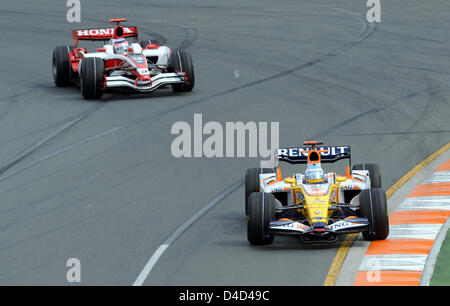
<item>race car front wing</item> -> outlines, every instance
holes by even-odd
[[[150,92],[155,90],[164,85],[177,84],[181,84],[186,82],[185,75],[183,72],[174,72],[172,73],[161,73],[151,78],[150,81],[137,81],[133,79],[123,76],[107,76],[106,79],[105,88],[113,88],[128,87],[140,92]]]
[[[277,234],[294,235],[304,234],[317,232],[318,233],[330,233],[343,234],[359,232],[367,230],[369,222],[367,218],[353,218],[351,219],[339,220],[325,227],[326,228],[319,231],[321,232],[315,230],[311,227],[302,223],[296,221],[288,220],[279,220],[271,221],[269,225],[269,229],[271,233]]]

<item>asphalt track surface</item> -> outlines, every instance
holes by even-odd
[[[158,246],[182,224],[230,186],[242,180],[246,168],[259,166],[257,158],[173,158],[170,151],[172,124],[179,121],[193,122],[193,113],[203,113],[203,121],[280,122],[280,144],[294,145],[305,139],[319,139],[331,144],[350,144],[354,162],[378,162],[383,170],[383,184],[386,189],[415,165],[450,140],[449,104],[450,84],[450,2],[442,0],[420,1],[382,1],[382,22],[376,25],[365,22],[366,2],[362,0],[192,1],[82,1],[82,24],[67,24],[65,1],[3,1],[0,10],[1,45],[0,104],[0,285],[66,285],[67,259],[78,258],[81,262],[81,285],[132,285]],[[251,247],[246,240],[246,222],[243,209],[244,188],[237,188],[173,241],[145,280],[143,285],[322,285],[339,244],[312,246],[304,245],[295,239],[277,237],[272,246]],[[84,101],[77,88],[56,88],[51,77],[51,56],[53,47],[70,43],[70,28],[98,25],[112,17],[127,17],[132,24],[140,25],[142,37],[156,38],[174,47],[187,48],[194,58],[197,84],[193,93],[173,95],[170,89],[144,95],[105,94],[101,101]],[[283,165],[284,174],[290,174],[295,170]]]

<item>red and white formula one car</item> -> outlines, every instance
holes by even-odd
[[[128,88],[140,92],[151,92],[165,85],[171,85],[174,92],[187,92],[193,89],[195,81],[194,70],[191,55],[184,50],[172,50],[168,47],[151,41],[139,41],[137,26],[123,26],[119,24],[127,19],[111,19],[109,23],[116,23],[116,28],[101,28],[72,31],[72,46],[58,46],[53,51],[52,70],[55,84],[60,87],[79,82],[82,96],[87,99],[100,98],[105,90],[109,88]],[[104,45],[95,52],[88,52],[86,48],[78,46],[79,40],[104,41]]]

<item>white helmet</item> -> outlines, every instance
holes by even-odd
[[[123,54],[128,51],[129,45],[128,41],[127,40],[123,38],[118,38],[120,39],[111,39],[111,43],[113,46],[114,53],[119,54]]]

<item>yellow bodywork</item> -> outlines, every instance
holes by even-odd
[[[333,212],[330,208],[332,204],[338,202],[339,186],[341,182],[347,180],[343,177],[338,177],[337,175],[335,184],[331,184],[326,192],[316,193],[307,193],[301,185],[296,185],[295,179],[286,179],[285,182],[291,184],[291,188],[294,196],[294,201],[295,205],[303,205],[303,208],[297,210],[307,218],[311,226],[319,222],[328,225],[328,220]]]

